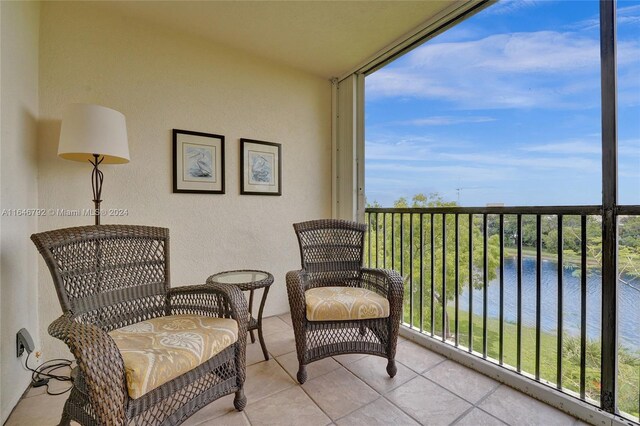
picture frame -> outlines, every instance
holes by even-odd
[[[177,129],[173,129],[172,134],[173,138],[173,193],[198,193],[225,194],[225,137],[221,135]]]
[[[282,163],[281,144],[250,139],[240,138],[240,177],[241,187],[240,194],[245,195],[261,195],[282,196]]]

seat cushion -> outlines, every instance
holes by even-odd
[[[305,291],[307,320],[312,321],[362,320],[363,319],[384,318],[389,316],[389,303],[388,299],[372,291],[360,288],[346,287],[317,287]]]
[[[147,320],[114,330],[109,333],[114,340],[124,360],[129,397],[135,399],[193,369],[236,342],[238,335],[238,326],[236,320],[193,315],[174,315]]]

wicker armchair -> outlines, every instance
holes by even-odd
[[[169,231],[163,228],[123,225],[103,225],[71,228],[35,234],[31,237],[51,272],[63,314],[49,326],[49,334],[67,343],[78,364],[72,373],[74,380],[70,395],[64,406],[61,424],[69,424],[72,419],[84,425],[160,424],[165,425],[179,424],[196,411],[219,397],[235,392],[234,407],[243,410],[247,402],[243,392],[246,367],[246,334],[248,313],[245,298],[236,287],[221,285],[201,285],[170,288],[169,271]],[[197,366],[172,378],[140,395],[131,397],[130,369],[113,333],[123,329],[141,333],[140,327],[163,321],[179,325],[179,318],[197,318],[198,324],[207,324],[202,335],[211,336],[211,324],[232,324],[238,335],[227,339],[226,344],[211,345]],[[170,359],[176,353],[168,349],[165,353]],[[162,330],[188,330],[168,327]],[[129,343],[136,339],[124,338]]]
[[[366,225],[342,220],[316,220],[293,225],[299,241],[302,265],[302,270],[288,272],[286,276],[287,289],[299,363],[297,378],[301,384],[307,380],[306,365],[326,357],[351,353],[364,353],[388,358],[387,373],[392,377],[396,375],[395,355],[398,332],[402,311],[403,289],[402,278],[395,271],[363,268],[364,240]]]

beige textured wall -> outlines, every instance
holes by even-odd
[[[38,38],[40,5],[34,2],[2,2],[0,4],[1,26],[1,92],[0,205],[1,209],[32,209],[37,207],[37,159],[38,75]],[[0,423],[3,423],[29,383],[30,375],[24,370],[15,354],[15,334],[21,327],[27,328],[37,342],[38,337],[37,286],[37,254],[29,239],[30,234],[37,231],[37,218],[2,215],[0,219],[0,339],[2,343],[0,353]]]
[[[286,271],[299,267],[299,255],[292,222],[330,216],[331,187],[330,182],[330,83],[314,76],[251,56],[198,38],[168,31],[161,27],[106,13],[96,4],[45,2],[42,7],[40,60],[39,208],[78,209],[91,207],[90,166],[58,159],[56,155],[62,109],[69,102],[84,102],[102,104],[122,112],[127,120],[131,158],[131,164],[104,166],[103,208],[128,208],[128,218],[106,217],[103,223],[124,223],[166,226],[171,230],[171,273],[173,285],[201,283],[213,272],[238,268],[257,268],[271,271],[275,277],[265,314],[277,314],[289,311],[284,280]],[[171,128],[223,134],[226,138],[226,195],[171,194],[172,174]],[[239,196],[239,141],[242,137],[282,143],[283,161],[283,196]],[[61,312],[44,262],[39,261],[41,330]],[[93,223],[90,217],[47,217],[39,221],[39,230]],[[61,345],[43,335],[43,347],[47,358],[61,353]]]

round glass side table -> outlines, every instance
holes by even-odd
[[[212,283],[229,284],[237,286],[242,291],[250,291],[249,302],[249,318],[248,331],[250,334],[252,344],[255,340],[254,330],[257,330],[260,343],[265,360],[269,360],[269,355],[264,340],[262,328],[262,322],[263,312],[269,289],[274,279],[271,273],[265,271],[255,270],[235,270],[231,271],[225,271],[212,275],[207,279],[207,283]],[[263,291],[257,318],[254,318],[252,313],[253,309],[254,291],[263,288]]]

